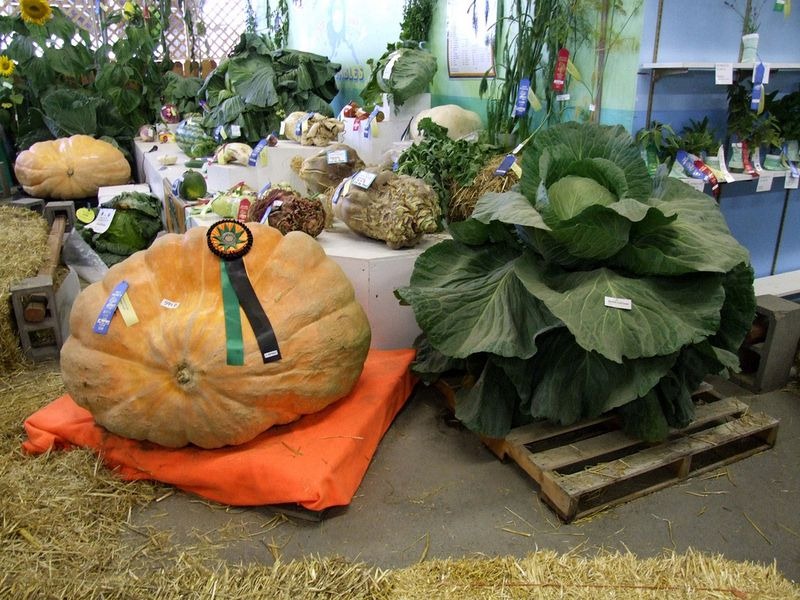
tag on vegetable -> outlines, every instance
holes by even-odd
[[[126,326],[130,327],[138,323],[139,321],[129,296],[126,291],[122,296],[117,308]]]
[[[92,222],[96,218],[94,213],[90,208],[83,207],[76,210],[76,218],[81,222],[87,224]]]
[[[505,176],[512,167],[516,162],[516,157],[512,154],[508,154],[502,161],[493,174],[496,176]]]
[[[628,310],[632,310],[632,300],[628,299],[605,296],[604,303],[606,307]]]
[[[259,166],[266,166],[268,154],[267,155],[268,140],[264,137],[254,148],[248,160],[248,165],[252,167]]]
[[[86,226],[86,229],[89,229],[97,233],[103,233],[108,230],[113,220],[116,210],[109,208],[100,208],[94,221]]]
[[[93,332],[103,335],[107,333],[113,316],[123,296],[127,292],[128,286],[128,282],[123,280],[115,286],[102,308],[93,327]]]
[[[173,309],[177,308],[180,304],[179,302],[172,301],[165,298],[160,301],[160,306],[165,307],[163,308]]]
[[[337,204],[343,191],[345,184],[345,182],[349,182],[349,178],[339,183],[334,192],[332,196],[331,202],[333,205]]]
[[[352,178],[352,184],[362,188],[363,189],[367,189],[371,186],[377,175],[377,174],[362,170],[355,174]]]
[[[329,151],[326,156],[327,158],[327,164],[331,165],[338,164],[343,164],[348,162],[347,149],[339,149],[341,150]]]
[[[312,118],[314,114],[313,112],[307,112],[303,117],[299,119],[295,126],[295,136],[300,137],[304,131],[308,130],[308,120]]]
[[[387,81],[391,76],[395,64],[399,59],[401,55],[400,50],[395,50],[391,55],[390,53],[389,59],[382,73],[382,78]]]

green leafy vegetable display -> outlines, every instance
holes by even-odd
[[[523,175],[518,191],[482,196],[470,220],[450,225],[453,239],[435,245],[418,257],[409,285],[396,291],[397,297],[411,306],[425,335],[414,368],[426,381],[453,367],[469,371],[476,383],[457,392],[456,415],[469,427],[489,437],[502,437],[513,427],[541,417],[565,425],[618,408],[627,431],[649,442],[664,438],[669,427],[685,426],[693,417],[692,393],[706,375],[739,368],[736,353],[755,315],[753,276],[747,251],[732,237],[714,200],[672,177],[651,178],[634,142],[624,128],[568,123],[541,131],[523,157]]]
[[[279,128],[281,120],[287,115],[295,111],[314,112],[332,116],[330,102],[338,92],[334,77],[340,68],[339,64],[330,62],[326,57],[311,53],[285,49],[273,51],[265,37],[252,33],[244,33],[232,54],[209,75],[199,92],[208,109],[202,124],[208,131],[218,126],[237,125],[242,129],[241,141],[254,144]]]
[[[370,78],[360,95],[367,105],[381,104],[381,94],[388,93],[392,95],[395,106],[401,106],[411,97],[425,92],[432,81],[437,69],[437,62],[435,57],[428,51],[411,47],[404,47],[396,48],[394,44],[390,44],[385,53],[376,61],[370,58],[367,62],[372,69]]]
[[[149,247],[162,227],[160,212],[160,201],[152,195],[138,192],[122,192],[101,207],[116,209],[111,224],[105,232],[97,233],[80,222],[76,222],[76,227],[84,240],[93,248],[108,266],[118,263],[134,253]],[[99,213],[99,208],[92,209],[95,214]]]
[[[443,215],[449,214],[447,208],[455,186],[462,186],[471,184],[488,159],[495,154],[495,150],[491,145],[463,140],[452,140],[447,135],[447,129],[435,123],[429,118],[423,118],[418,125],[419,130],[424,133],[424,137],[404,151],[398,159],[398,173],[409,175],[422,179],[434,188],[439,198]]]

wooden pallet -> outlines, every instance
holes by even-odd
[[[720,467],[772,447],[775,443],[779,421],[763,413],[751,413],[748,406],[735,398],[723,398],[709,386],[695,395],[696,417],[686,428],[671,430],[668,439],[656,445],[645,443],[622,432],[618,420],[613,417],[602,417],[567,426],[561,426],[540,422],[514,429],[503,439],[481,438],[485,445],[502,460],[510,456],[539,486],[539,495],[566,523],[666,487],[685,479]],[[454,404],[454,391],[448,383],[441,381],[436,385],[452,410]]]

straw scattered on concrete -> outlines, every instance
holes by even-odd
[[[0,377],[0,598],[29,599],[215,599],[238,600],[262,598],[281,600],[314,599],[386,600],[558,598],[562,599],[765,598],[800,599],[800,588],[782,577],[775,567],[728,560],[691,551],[641,560],[633,555],[576,550],[565,555],[546,550],[523,558],[479,556],[455,560],[427,560],[428,537],[418,563],[405,569],[387,570],[337,557],[310,557],[286,563],[281,560],[279,544],[264,544],[263,563],[231,564],[220,558],[220,551],[231,541],[253,537],[253,533],[234,523],[209,530],[200,525],[182,540],[150,520],[146,526],[137,523],[137,510],[178,492],[160,484],[120,481],[89,451],[78,449],[30,457],[21,452],[24,418],[64,392],[56,363],[46,363]],[[285,516],[264,522],[259,535],[271,531]]]

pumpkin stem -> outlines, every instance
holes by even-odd
[[[186,389],[190,389],[194,387],[196,382],[194,370],[186,363],[179,363],[176,367],[174,375],[177,382],[180,386]]]

